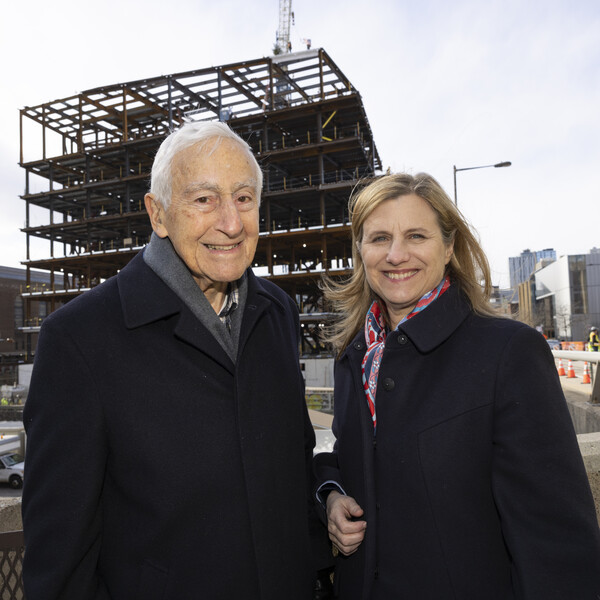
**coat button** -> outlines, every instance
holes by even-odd
[[[391,391],[395,388],[395,383],[393,379],[389,378],[385,378],[383,381],[383,389],[386,391]]]
[[[358,341],[354,343],[354,347],[356,350],[360,350],[364,349],[365,345],[364,342],[360,341]]]
[[[408,339],[406,335],[402,334],[397,337],[397,340],[398,344],[403,345],[407,343],[408,341]]]

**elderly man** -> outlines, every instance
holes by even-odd
[[[294,302],[275,285],[255,277],[249,267],[257,247],[262,173],[247,145],[222,123],[187,124],[164,140],[153,165],[151,191],[144,199],[154,232],[150,244],[117,275],[49,316],[43,323],[25,415],[28,443],[23,508],[26,549],[24,576],[27,600],[85,600],[310,599],[312,575],[309,545],[309,466],[314,440],[303,396],[303,383],[298,360],[298,316]]]

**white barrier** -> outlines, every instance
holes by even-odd
[[[583,361],[591,363],[600,363],[600,352],[577,351],[569,350],[552,350],[552,354],[557,358],[574,360],[575,361]]]
[[[555,358],[573,361],[581,361],[589,363],[592,367],[590,370],[591,383],[592,387],[590,397],[590,404],[600,404],[600,379],[597,375],[597,371],[598,363],[600,363],[600,352],[561,350],[552,350],[552,353]]]
[[[9,452],[16,452],[24,456],[25,454],[25,431],[22,423],[12,422],[0,422],[0,455]]]

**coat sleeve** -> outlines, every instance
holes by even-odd
[[[498,373],[493,438],[493,490],[508,550],[512,558],[516,597],[523,600],[570,598],[600,599],[600,538],[593,500],[577,441],[549,347],[541,335],[529,328],[521,328],[512,336],[500,359]]]
[[[22,505],[26,549],[23,576],[27,600],[102,600],[110,598],[96,572],[101,542],[101,494],[107,457],[107,446],[102,414],[101,401],[98,397],[94,371],[74,339],[65,331],[59,318],[47,318],[42,329],[38,343],[30,390],[24,412],[24,422],[27,434],[26,465]]]

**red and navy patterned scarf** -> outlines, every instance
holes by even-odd
[[[374,429],[376,429],[376,418],[375,399],[378,376],[387,335],[387,329],[382,309],[379,303],[376,299],[368,311],[365,322],[365,338],[367,349],[361,365],[363,386],[372,418]],[[412,311],[401,320],[398,326],[419,313],[447,290],[450,285],[450,279],[446,276],[437,287],[423,296],[416,305]]]

